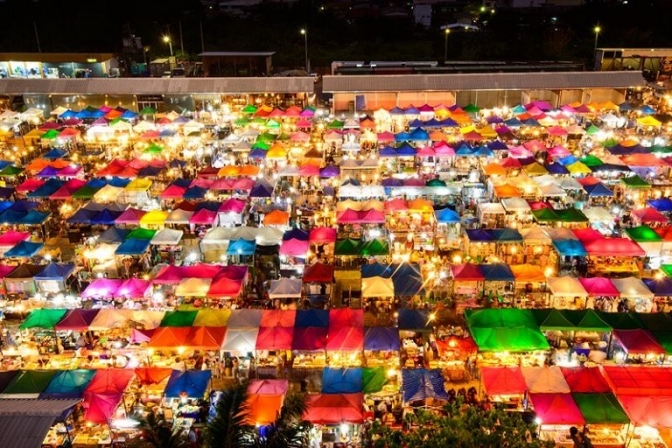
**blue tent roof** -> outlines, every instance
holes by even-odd
[[[176,186],[182,188],[189,188],[193,180],[180,178],[175,180],[171,183],[171,186]]]
[[[647,105],[642,105],[644,106],[640,106],[637,110],[643,114],[649,115],[650,114],[654,114],[656,110]]]
[[[572,155],[568,155],[568,156],[560,158],[558,162],[565,166],[572,164],[578,161],[579,160],[576,156]]]
[[[15,203],[16,202],[10,201],[0,201],[0,213],[4,212],[6,210],[10,209]]]
[[[25,257],[31,257],[41,250],[44,245],[43,243],[35,243],[27,241],[22,241],[4,253],[4,257],[10,258]]]
[[[672,199],[666,198],[656,199],[647,201],[649,205],[655,209],[660,212],[672,212]]]
[[[296,313],[296,319],[294,322],[294,326],[299,328],[314,327],[326,328],[329,327],[329,310],[298,310]]]
[[[254,255],[256,248],[256,241],[250,241],[242,239],[231,240],[227,249],[226,255]]]
[[[58,159],[64,157],[67,153],[68,152],[62,149],[54,148],[49,151],[43,155],[42,154],[42,158],[51,160]]]
[[[457,223],[461,222],[459,214],[455,211],[449,208],[445,208],[440,210],[435,210],[435,216],[438,223]]]
[[[163,168],[152,166],[147,166],[139,170],[138,175],[140,177],[152,177],[157,176],[162,172]]]
[[[107,229],[102,233],[98,237],[97,242],[102,243],[106,243],[110,244],[119,243],[123,242],[131,231],[130,229],[126,229],[115,227],[111,227]]]
[[[399,329],[391,327],[369,327],[365,329],[364,340],[364,350],[383,351],[398,351],[400,348],[400,342]]]
[[[554,162],[550,164],[545,164],[544,166],[549,173],[552,174],[557,175],[561,175],[568,174],[569,170],[563,165],[562,164],[557,162]]]
[[[450,118],[446,118],[446,119],[440,121],[440,126],[443,127],[459,127],[459,124],[454,120]]]
[[[422,121],[418,119],[415,119],[411,121],[408,126],[411,128],[420,128],[425,126],[425,122]]]
[[[405,109],[404,113],[407,115],[419,115],[420,113],[419,109],[418,108],[411,105],[406,109]]]
[[[416,330],[429,329],[429,314],[426,310],[403,309],[399,309],[398,314],[398,328],[401,330]]]
[[[91,224],[100,225],[113,225],[115,221],[121,214],[121,212],[114,211],[106,209],[104,209],[91,218],[90,221]]]
[[[296,239],[302,241],[309,241],[309,232],[303,230],[298,228],[294,228],[285,232],[282,237],[283,241],[287,241],[292,239]]]
[[[96,216],[99,212],[92,210],[80,209],[72,216],[66,220],[67,223],[74,224],[90,224],[92,218]]]
[[[50,381],[46,389],[39,396],[40,399],[57,399],[78,398],[82,397],[86,388],[89,384],[97,370],[76,369],[78,370],[69,370],[59,371]]]
[[[395,107],[388,112],[392,115],[403,115],[405,114],[405,110],[399,107]]]
[[[180,371],[174,370],[169,379],[165,391],[166,398],[179,398],[180,394],[184,392],[188,397],[201,398],[204,396],[211,378],[211,370],[197,371]]]
[[[509,149],[507,145],[503,142],[499,140],[495,140],[493,141],[488,143],[486,146],[492,150],[507,150]]]
[[[424,127],[427,128],[438,128],[443,126],[441,121],[436,120],[435,118],[431,118],[431,119],[425,122],[424,123]]]
[[[176,133],[176,131],[168,129],[164,129],[159,133],[159,137],[162,138],[171,137],[175,135]]]
[[[131,181],[131,179],[127,178],[123,178],[117,177],[115,176],[108,180],[108,184],[115,187],[123,188],[127,186]]]
[[[392,265],[385,265],[378,263],[371,263],[369,264],[365,264],[361,266],[361,277],[364,278],[376,277],[378,276],[386,278],[391,278],[392,274]]]
[[[426,130],[419,128],[414,129],[410,134],[411,140],[418,141],[425,141],[429,140],[429,135]]]
[[[491,264],[480,264],[479,267],[485,278],[485,281],[504,281],[511,282],[515,281],[515,277],[508,265],[501,263],[493,263]]]
[[[402,369],[402,378],[403,402],[409,402],[431,398],[445,400],[449,399],[444,386],[444,378],[440,369],[427,370],[425,369]]]
[[[481,229],[466,229],[465,231],[468,237],[470,242],[491,242],[496,241],[492,234],[485,230]]]
[[[523,238],[517,229],[505,228],[500,228],[496,229],[491,229],[485,230],[498,242],[522,242]]]
[[[523,121],[523,123],[524,125],[529,126],[540,126],[540,124],[537,120],[532,118],[529,118]]]
[[[150,244],[150,240],[131,238],[124,241],[117,249],[115,252],[116,255],[138,255],[142,254],[146,251]]]
[[[407,143],[405,143],[396,149],[398,156],[403,157],[411,157],[415,156],[417,152],[416,149]]]
[[[406,132],[401,132],[397,134],[395,134],[395,141],[399,142],[404,141],[408,141],[412,139],[411,134],[410,134]]]
[[[576,240],[558,240],[552,242],[555,248],[561,256],[584,256],[588,255],[583,245],[580,241]]]
[[[392,277],[395,296],[402,297],[407,297],[416,295],[421,293],[423,289],[423,280],[421,275],[419,266],[406,263],[391,265]]]
[[[19,222],[19,224],[30,225],[38,225],[43,223],[46,221],[50,214],[49,212],[42,212],[35,210],[30,210]]]
[[[518,118],[514,117],[504,121],[504,125],[508,127],[519,127],[523,125],[523,124]]]
[[[120,118],[124,119],[125,120],[129,120],[137,118],[139,114],[130,110],[125,110],[127,111],[124,111]]]
[[[27,212],[16,211],[10,209],[5,211],[0,214],[0,222],[10,224],[19,224],[20,222],[27,213]]]
[[[250,197],[271,197],[274,189],[274,187],[266,182],[262,181],[255,183],[249,194]]]
[[[619,104],[619,110],[622,111],[630,111],[634,110],[634,108],[631,104],[627,102],[622,102],[624,103]]]
[[[481,146],[479,147],[474,149],[474,155],[482,157],[490,157],[494,156],[494,152],[489,148],[485,146]]]
[[[587,185],[583,187],[586,192],[592,197],[612,197],[614,193],[601,182],[593,185]]]
[[[527,112],[527,110],[523,105],[519,104],[518,104],[511,109],[511,112],[515,114],[522,114]]]
[[[457,156],[471,156],[475,155],[473,149],[466,145],[461,145],[455,152]]]
[[[54,193],[64,185],[63,181],[56,179],[49,179],[45,184],[33,191],[27,194],[27,198],[45,198],[50,196]]]
[[[39,203],[32,201],[18,201],[14,202],[8,201],[11,203],[10,210],[22,212],[33,210],[39,207]]]
[[[362,368],[333,368],[327,367],[323,369],[322,382],[322,387],[321,392],[325,394],[357,393],[362,392],[363,385]]]
[[[200,199],[204,198],[209,189],[200,187],[196,186],[193,186],[195,187],[188,188],[185,192],[183,196],[184,199]]]
[[[251,151],[248,156],[249,158],[264,159],[265,159],[266,155],[266,151],[263,150],[258,148]]]
[[[88,187],[96,189],[100,189],[108,184],[107,180],[102,178],[95,178],[90,180],[89,180],[86,185]]]
[[[61,264],[54,263],[50,263],[38,274],[34,276],[34,280],[63,280],[74,272],[75,266],[73,263]]]
[[[379,150],[379,157],[397,157],[397,153],[396,149],[390,146],[385,146]]]

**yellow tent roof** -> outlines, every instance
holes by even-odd
[[[466,134],[470,132],[478,132],[475,127],[476,126],[470,125],[462,127],[459,129],[461,134]]]
[[[146,178],[136,178],[129,183],[125,188],[128,191],[146,191],[151,187],[152,181]]]
[[[467,125],[472,123],[471,119],[467,114],[463,113],[454,113],[450,114],[450,116],[454,121],[461,125]]]
[[[619,106],[610,101],[608,101],[606,102],[601,104],[601,109],[606,110],[620,111],[619,110]]]
[[[227,165],[223,167],[218,171],[218,177],[230,177],[237,176],[239,173],[239,167],[235,165]]]
[[[163,225],[168,217],[168,212],[159,210],[153,210],[143,215],[140,219],[140,225]]]
[[[43,132],[42,132],[38,129],[34,129],[28,133],[24,135],[24,138],[39,138],[42,136]]]
[[[537,162],[534,162],[531,164],[523,166],[523,170],[529,175],[541,175],[548,174],[548,171],[544,166]]]
[[[620,141],[620,145],[624,147],[630,147],[638,145],[638,141],[633,139],[627,139],[621,142]]]
[[[642,126],[661,126],[662,124],[661,122],[650,116],[646,116],[637,119],[637,124],[641,125]]]
[[[569,172],[571,174],[588,174],[592,173],[592,172],[588,166],[579,161],[573,163],[568,165],[565,167]]]
[[[433,205],[430,201],[423,199],[419,198],[408,202],[408,209],[414,211],[431,212],[435,211]]]
[[[231,309],[203,309],[198,311],[198,313],[192,325],[195,326],[220,327],[224,327],[227,323],[231,314]]]
[[[484,166],[483,169],[484,173],[489,176],[495,175],[499,175],[504,176],[507,174],[507,169],[497,163],[493,162]]]
[[[491,126],[487,125],[482,128],[476,131],[479,133],[483,136],[487,138],[493,138],[497,137],[497,133]]]
[[[519,189],[509,184],[502,184],[494,187],[495,195],[500,198],[513,197],[519,197],[520,195]]]

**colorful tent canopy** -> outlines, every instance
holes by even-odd
[[[607,393],[612,391],[605,379],[600,368],[598,367],[561,367],[562,373],[572,393]]]
[[[69,370],[59,371],[50,381],[47,387],[40,395],[40,399],[53,399],[76,398],[81,398],[93,377],[96,372],[95,370],[75,369],[77,370]]]
[[[481,367],[481,376],[486,393],[491,396],[502,395],[514,395],[523,394],[527,388],[527,385],[519,367],[511,367],[504,366],[500,367]]]
[[[21,330],[33,328],[52,329],[61,320],[68,310],[64,309],[54,309],[40,308],[32,311],[25,321],[19,327]]]
[[[643,425],[655,428],[672,428],[672,396],[654,396],[632,395],[618,395],[619,401],[632,423],[636,425]]]
[[[203,371],[178,371],[174,370],[169,379],[165,391],[166,398],[179,398],[184,392],[188,397],[195,398],[201,398],[204,396],[211,378],[211,371],[207,370]]]
[[[400,347],[399,329],[392,327],[370,327],[365,328],[364,337],[364,350],[381,351],[397,351]]]
[[[547,394],[530,394],[530,400],[533,404],[536,415],[541,420],[541,424],[552,425],[578,425],[585,424],[585,420],[571,394],[567,393],[549,393]]]
[[[603,372],[605,377],[613,392],[620,398],[625,395],[672,396],[672,369],[661,368],[654,366],[615,366],[605,365],[600,367]]]
[[[613,335],[614,337],[628,354],[642,355],[641,354],[647,355],[650,354],[663,355],[666,353],[665,349],[659,344],[651,333],[646,330],[640,329],[636,329],[632,330],[614,330]]]
[[[328,367],[323,369],[322,376],[322,393],[331,394],[345,394],[362,392],[363,388],[363,373],[361,368],[332,368]]]
[[[444,386],[444,379],[440,369],[434,369],[430,370],[422,369],[402,369],[402,379],[403,401],[407,403],[420,400],[432,399],[445,400],[449,399]]]
[[[345,423],[361,423],[363,420],[363,393],[356,393],[354,394],[322,394],[308,395],[307,402],[307,410],[303,417],[306,420],[314,424],[331,424],[335,425]]]

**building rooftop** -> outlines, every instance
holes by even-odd
[[[204,52],[198,55],[204,57],[235,57],[239,56],[246,57],[268,57],[273,55],[277,52],[219,52],[215,51],[213,52]]]

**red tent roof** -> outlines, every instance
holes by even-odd
[[[672,396],[644,396],[626,395],[618,397],[620,402],[631,421],[636,425],[645,425],[657,428],[672,428]]]
[[[666,367],[636,366],[600,366],[614,393],[620,396],[628,394],[635,395],[668,395],[672,396],[672,368]]]
[[[308,395],[307,400],[307,410],[303,417],[306,420],[314,424],[330,424],[353,423],[361,423],[363,420],[363,393],[356,393],[354,394],[326,394]]]
[[[651,223],[655,222],[660,223],[668,223],[669,221],[665,216],[658,211],[651,207],[647,207],[645,208],[636,210],[632,210],[631,214],[639,219],[640,222],[645,223]]]
[[[574,400],[571,394],[553,393],[548,394],[530,394],[530,400],[534,407],[534,411],[543,424],[550,425],[574,425],[585,424],[585,420]]]
[[[626,238],[604,238],[600,240],[582,241],[584,247],[590,256],[624,256],[628,257],[641,256],[646,256],[645,252],[638,244],[631,240]]]
[[[260,327],[256,343],[256,350],[292,350],[292,345],[294,333],[293,328],[287,327],[264,327]]]
[[[327,351],[337,352],[340,351],[362,351],[364,343],[364,332],[362,326],[354,327],[339,327],[333,328],[330,326],[327,333],[327,340],[326,347]]]
[[[329,309],[329,330],[344,327],[363,327],[364,318],[363,309],[340,308],[338,309]]]
[[[603,239],[604,237],[600,232],[592,228],[588,227],[589,228],[578,229],[572,230],[577,239],[582,242],[586,242]]]
[[[114,414],[123,396],[123,393],[89,393],[85,392],[83,405],[85,409],[84,419],[88,422],[103,424],[109,424],[109,420]],[[128,371],[132,373],[134,371]]]
[[[82,331],[88,330],[90,325],[100,310],[98,309],[72,309],[54,326],[55,330],[61,331],[65,330]]]
[[[304,270],[303,281],[305,283],[310,283],[314,282],[321,283],[332,283],[334,280],[334,266],[320,263],[315,263],[315,264],[306,266]]]
[[[313,244],[322,244],[335,243],[337,235],[336,229],[328,227],[318,227],[312,229],[309,236],[309,242]]]
[[[620,343],[627,352],[629,354],[654,354],[663,355],[667,352],[665,350],[648,331],[641,329],[636,329],[632,330],[613,330],[613,335]]]
[[[162,327],[157,329],[152,335],[151,339],[148,344],[149,347],[168,348],[174,348],[182,346],[188,346],[189,334],[191,327]]]
[[[109,368],[105,369],[97,370],[87,387],[84,393],[101,394],[123,394],[134,375],[134,371],[123,369]]]
[[[226,331],[226,327],[186,327],[189,331],[187,336],[187,340],[184,345],[194,349],[205,350],[220,350],[223,344]]]
[[[454,265],[451,266],[451,270],[454,280],[459,281],[481,281],[486,280],[480,269],[478,265],[473,264],[469,263],[464,264]]]
[[[596,367],[561,367],[561,370],[572,393],[604,393],[611,392],[611,388],[609,386],[600,369]]]
[[[512,395],[523,394],[527,387],[525,380],[519,367],[483,367],[481,370],[481,375],[486,393],[489,395]]]
[[[590,296],[603,296],[616,297],[620,296],[620,292],[613,284],[609,278],[599,277],[594,277],[590,278],[580,278],[579,280],[582,285]]]
[[[147,385],[158,384],[169,378],[172,373],[173,369],[169,368],[164,368],[153,367],[149,368],[135,368],[135,374],[137,378],[142,385]]]
[[[222,276],[217,278],[213,280],[207,293],[208,297],[231,297],[235,298],[240,294],[242,287],[242,281],[230,279]]]
[[[275,326],[284,327],[294,327],[295,322],[296,318],[296,310],[263,310],[262,315],[260,326],[265,327],[271,327]]]
[[[324,350],[326,347],[328,329],[324,327],[295,327],[293,331],[292,350],[307,351],[313,351]]]

